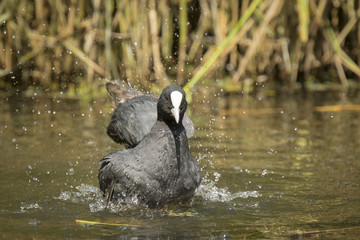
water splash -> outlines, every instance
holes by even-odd
[[[58,197],[55,197],[55,199],[74,202],[75,203],[88,203],[89,205],[94,203],[95,202],[102,200],[102,194],[99,188],[86,184],[82,184],[79,186],[75,187],[75,190],[62,191]]]
[[[69,201],[75,203],[83,203],[88,204],[90,212],[98,212],[103,211],[107,209],[111,212],[115,213],[123,211],[130,208],[130,205],[136,205],[137,203],[137,199],[132,199],[127,202],[126,205],[122,202],[115,202],[117,203],[110,202],[107,204],[105,199],[104,199],[102,191],[97,187],[91,185],[85,184],[81,184],[80,186],[76,186],[74,190],[62,191],[58,197],[54,198],[58,200]]]
[[[90,212],[98,212],[102,211],[107,210],[113,213],[116,213],[128,210],[139,206],[139,200],[135,197],[125,200],[119,200],[116,202],[110,202],[107,204],[102,192],[99,188],[91,185],[86,184],[82,184],[74,189],[66,191],[62,191],[58,197],[54,198],[58,200],[69,201],[75,203],[83,203],[88,204]],[[262,195],[257,191],[248,191],[232,193],[226,188],[222,188],[215,186],[221,175],[216,172],[213,175],[215,179],[213,180],[209,178],[209,174],[206,174],[203,179],[202,183],[196,191],[195,196],[200,198],[206,201],[217,202],[228,202],[233,200],[237,198],[257,198]],[[23,206],[24,210],[29,207],[36,208],[41,208],[38,205],[30,206]]]
[[[261,197],[261,195],[257,190],[251,191],[242,191],[234,193],[230,192],[227,187],[221,188],[216,186],[216,183],[220,181],[221,174],[217,172],[212,172],[213,180],[209,171],[205,173],[202,180],[201,184],[195,192],[195,196],[202,198],[206,201],[219,202],[229,202],[237,198],[247,198],[252,197],[254,198]],[[210,168],[215,169],[214,165],[211,159],[213,159],[214,155],[207,156],[207,154],[203,155],[198,154],[197,159],[197,163],[201,162],[203,166],[204,159],[207,159]],[[262,173],[262,176],[264,176],[269,172],[265,169]],[[250,171],[245,168],[245,173],[250,173]],[[237,170],[243,171],[239,166]]]
[[[227,188],[219,188],[215,186],[215,182],[209,179],[204,179],[203,178],[202,183],[196,191],[195,196],[201,197],[203,199],[209,201],[215,201],[224,202],[231,201],[231,192],[228,191]]]
[[[203,199],[207,201],[220,202],[228,202],[233,200],[237,198],[247,198],[251,197],[256,198],[261,197],[261,194],[257,191],[242,191],[234,193],[231,193],[226,187],[224,188],[220,188],[215,185],[218,180],[220,176],[217,173],[215,176],[215,180],[209,179],[206,175],[202,181],[202,183],[197,190],[195,194],[195,196],[201,197]]]
[[[22,202],[20,206],[20,211],[22,212],[26,212],[30,210],[38,209],[42,209],[42,207],[37,203],[33,203],[27,204]]]
[[[37,226],[41,224],[41,222],[36,219],[32,219],[27,223],[31,226]]]

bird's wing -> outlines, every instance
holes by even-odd
[[[143,139],[146,134],[148,134],[155,123],[157,119],[157,113],[156,109],[157,99],[147,96],[134,97],[136,98],[126,100],[126,102],[120,104],[114,112],[112,119],[107,129],[107,134],[116,142],[120,144],[124,144],[128,147],[134,147]]]

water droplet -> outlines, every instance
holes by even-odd
[[[224,232],[222,233],[221,233],[219,237],[221,238],[219,239],[230,239],[230,234],[229,234],[225,232]]]
[[[74,170],[75,169],[71,168],[66,172],[66,175],[70,175],[70,176],[74,174]]]
[[[228,211],[232,211],[231,212],[235,211],[234,207],[230,206],[229,208],[228,206]]]
[[[214,180],[215,182],[219,181],[219,179],[221,175],[220,173],[214,172],[213,174],[215,178]]]

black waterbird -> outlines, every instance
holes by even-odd
[[[126,149],[112,153],[100,160],[101,165],[98,176],[100,188],[107,196],[109,200],[122,200],[123,202],[138,203],[144,204],[150,207],[161,207],[168,204],[188,201],[194,194],[201,181],[200,167],[196,162],[191,155],[188,144],[188,140],[183,123],[183,119],[187,106],[184,90],[179,86],[175,85],[171,85],[164,88],[157,103],[157,119],[150,131],[135,147]]]

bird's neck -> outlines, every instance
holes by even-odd
[[[185,129],[182,123],[182,121],[181,120],[179,124],[172,124],[168,125],[174,137],[175,143],[175,153],[177,164],[177,169],[178,173],[177,177],[179,178],[180,176],[183,171],[185,164],[186,166],[186,162],[188,151],[189,151],[188,146],[187,138]]]
[[[157,123],[155,124],[160,125],[166,125],[170,130],[174,136],[175,137],[179,137],[185,129],[182,123],[182,117],[179,122],[179,123],[174,122],[176,121],[167,121],[163,119],[158,119]]]
[[[185,130],[184,126],[183,125],[181,121],[179,124],[173,123],[167,124],[167,125],[171,131],[175,138],[179,138]]]

